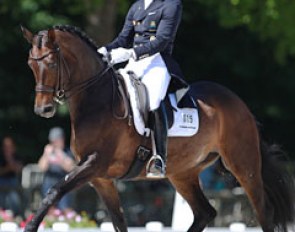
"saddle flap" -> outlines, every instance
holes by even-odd
[[[128,74],[131,82],[135,90],[135,93],[137,97],[136,99],[139,111],[144,120],[144,121],[147,126],[149,119],[149,99],[148,92],[146,87],[142,82],[135,74],[134,72],[130,71],[129,70]]]

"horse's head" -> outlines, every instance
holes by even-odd
[[[59,77],[59,48],[55,42],[55,33],[54,29],[40,32],[34,36],[27,28],[21,27],[24,36],[30,44],[32,44],[28,60],[28,64],[32,70],[35,78],[36,84],[35,91],[36,93],[34,110],[37,115],[48,118],[53,117],[56,111],[56,106],[55,99],[58,95],[62,95],[64,93],[59,92]]]
[[[89,38],[84,32],[75,27],[64,25],[66,26],[55,26],[51,29],[39,32],[35,35],[31,33],[27,28],[21,27],[23,35],[32,46],[28,59],[28,63],[33,72],[36,81],[35,94],[36,92],[34,109],[36,114],[48,118],[53,117],[56,111],[57,103],[62,103],[74,96],[78,98],[83,95],[84,91],[102,80],[113,80],[109,78],[103,78],[111,68],[103,61],[102,56],[98,55],[96,46],[94,41]],[[71,101],[73,105],[76,101]]]

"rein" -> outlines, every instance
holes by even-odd
[[[71,88],[67,89],[66,90],[64,81],[62,77],[62,69],[65,68],[67,73],[68,78],[70,81],[70,73],[68,65],[61,52],[59,47],[56,48],[56,49],[48,52],[40,57],[34,57],[32,56],[32,52],[30,50],[30,55],[29,59],[39,62],[43,60],[49,56],[51,54],[57,54],[58,56],[57,67],[57,85],[54,87],[41,84],[43,83],[38,83],[36,86],[35,91],[37,92],[54,93],[55,97],[54,99],[57,103],[62,104],[67,100],[73,96],[85,90],[94,84],[98,81],[101,80],[104,75],[109,71],[111,67],[109,67],[109,66],[101,71],[97,74],[90,78],[86,80],[76,84]]]
[[[128,99],[124,91],[123,87],[115,73],[115,71],[112,65],[108,65],[104,68],[98,73],[90,78],[86,80],[76,84],[72,87],[67,89],[66,90],[64,81],[62,77],[62,69],[66,68],[67,75],[69,80],[71,79],[71,75],[69,69],[69,67],[59,47],[56,47],[54,50],[50,51],[39,57],[32,56],[32,50],[30,50],[30,54],[29,59],[39,62],[45,59],[51,54],[57,54],[58,58],[57,65],[57,83],[55,87],[44,85],[38,82],[35,88],[35,92],[48,93],[54,93],[54,101],[59,104],[63,104],[69,99],[75,95],[78,94],[87,89],[102,79],[109,71],[114,70],[111,74],[112,77],[113,95],[112,105],[114,118],[122,120],[128,118],[128,116],[130,120],[130,109]],[[115,90],[116,86],[118,91],[119,95],[121,95],[124,106],[124,114],[121,116],[116,113],[114,109],[115,101]]]

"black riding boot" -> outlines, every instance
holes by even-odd
[[[163,101],[162,101],[159,108],[156,110],[152,112],[152,123],[151,128],[154,135],[154,141],[155,145],[156,153],[150,160],[147,167],[147,177],[156,178],[161,178],[165,177],[166,171],[166,166],[167,148],[168,126],[168,122],[165,105]]]

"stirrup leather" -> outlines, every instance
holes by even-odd
[[[160,155],[153,155],[149,161],[146,167],[146,176],[149,178],[165,178],[166,171],[166,167],[165,163],[163,159]],[[152,172],[151,168],[152,166],[153,161],[155,163],[156,160],[159,160],[161,163],[161,168],[160,173],[156,173]]]

